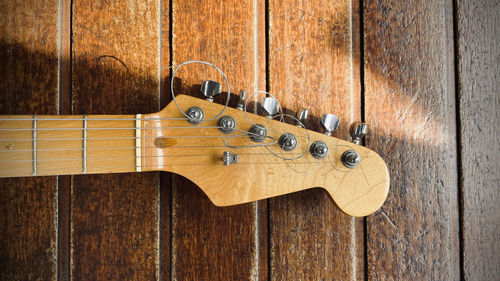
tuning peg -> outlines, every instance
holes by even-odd
[[[279,102],[273,97],[264,97],[262,101],[262,106],[266,117],[270,118],[274,117],[272,116],[277,113],[279,109]]]
[[[309,111],[307,109],[303,108],[301,108],[298,112],[296,116],[296,118],[298,121],[297,120],[296,125],[301,127],[306,125],[305,124],[306,120],[307,120]],[[301,122],[298,122],[299,121]]]
[[[244,90],[243,89],[240,93],[239,100],[236,106],[236,109],[241,110],[243,110],[245,105],[246,91]]]
[[[321,124],[324,129],[324,134],[328,135],[329,136],[331,135],[333,131],[337,130],[340,121],[338,117],[336,115],[330,114],[324,114],[321,119]]]
[[[351,141],[356,144],[360,144],[362,139],[367,133],[368,129],[368,125],[366,123],[360,122],[355,122],[351,124],[349,131],[350,135],[352,139]]]
[[[202,93],[206,98],[206,100],[212,102],[214,97],[219,94],[221,93],[221,84],[215,81],[209,80],[205,81],[204,81],[201,87],[201,91]]]

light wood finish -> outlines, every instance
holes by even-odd
[[[458,67],[460,135],[461,176],[462,200],[462,220],[463,272],[465,280],[499,280],[500,274],[500,115],[500,3],[496,1],[472,1],[457,1],[458,57]]]
[[[46,116],[38,116],[36,120],[36,130],[33,129],[33,116],[1,116],[12,120],[0,121],[0,177],[6,177],[79,174],[86,174],[124,172],[131,172],[136,170],[135,158],[136,130],[134,116],[93,115],[87,117],[87,128],[84,130],[84,115],[66,116],[48,115]],[[35,175],[33,165],[35,161],[37,168]],[[103,118],[107,119],[112,118],[118,120],[98,120]],[[83,167],[86,158],[86,173]],[[32,134],[36,131],[36,141]],[[36,151],[33,146],[36,142]],[[83,137],[86,130],[86,138]],[[36,158],[32,152],[36,152]]]
[[[227,107],[224,114],[234,117],[238,125],[237,130],[229,135],[225,135],[216,128],[217,120],[208,121],[198,125],[189,124],[172,101],[164,110],[157,114],[144,115],[141,127],[142,171],[160,170],[173,172],[184,176],[199,186],[217,206],[226,206],[249,202],[316,187],[324,187],[343,211],[352,216],[365,216],[379,209],[388,194],[389,176],[384,161],[374,152],[364,147],[298,127]],[[84,131],[84,117],[42,116],[37,118],[36,150],[37,175],[80,174],[84,173],[83,154],[84,142],[83,135],[86,130],[87,173],[131,172],[136,170],[136,125],[135,116],[97,116],[87,116],[87,129]],[[2,171],[0,176],[24,176],[33,175],[33,154],[32,121],[30,116],[19,116],[26,121],[4,121],[0,123],[2,139],[21,139],[17,141],[2,141]],[[284,132],[295,134],[299,142],[296,149],[285,154],[277,144],[253,147],[255,143],[245,134],[253,124],[248,121],[266,126],[269,138],[264,141],[268,144],[277,141]],[[222,111],[223,106],[181,94],[176,100],[183,110],[195,105],[203,108],[207,120]],[[311,142],[324,141],[330,149],[328,157],[320,160],[310,156],[308,134]],[[360,165],[353,169],[346,168],[340,160],[343,153],[351,149],[357,151],[362,159]],[[224,150],[238,155],[239,163],[226,166],[221,162]],[[285,160],[279,157],[296,158],[302,154],[301,158],[294,160]],[[224,145],[251,147],[230,148]],[[25,127],[28,130],[7,131]],[[125,120],[100,120],[109,118]]]
[[[148,118],[155,120],[159,118],[181,118],[182,114],[172,101],[160,114],[144,115],[143,127],[172,128],[159,130],[144,130],[143,147],[143,170],[161,170],[170,171],[184,176],[194,182],[205,192],[215,205],[222,206],[244,203],[316,187],[322,187],[326,189],[339,207],[348,214],[354,216],[365,216],[379,209],[388,194],[389,177],[385,163],[376,153],[364,147],[345,141],[308,130],[311,141],[323,140],[330,148],[329,158],[319,160],[312,157],[308,151],[307,132],[302,128],[230,108],[225,109],[224,115],[229,115],[236,119],[238,131],[226,136],[215,128],[203,128],[216,126],[217,120],[208,121],[196,126],[191,125],[184,120],[175,120],[147,121]],[[283,153],[277,144],[269,146],[269,151],[264,146],[243,148],[232,148],[224,147],[224,140],[231,145],[255,145],[244,132],[248,131],[252,124],[247,120],[246,115],[253,122],[267,127],[269,136],[278,139],[285,132],[289,132],[298,137],[299,143],[296,149],[289,153]],[[176,99],[183,111],[194,105],[201,107],[204,111],[207,119],[214,117],[222,110],[223,106],[180,94]],[[340,160],[342,153],[352,148],[359,153],[362,160],[358,167],[351,169],[344,167]],[[222,164],[222,155],[225,150],[239,155],[239,163],[227,166]],[[306,151],[305,155],[298,160],[288,161],[272,155],[270,151],[284,157],[293,158]],[[162,143],[168,146],[160,149],[154,148],[156,138],[166,138]],[[242,130],[244,135],[228,141],[228,137],[242,134]],[[266,142],[273,141],[267,138]]]

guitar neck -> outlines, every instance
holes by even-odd
[[[18,116],[0,116],[0,177],[42,176],[47,175],[84,174],[132,172],[141,170],[141,142],[140,117],[133,115],[94,115],[56,116],[52,115],[38,116],[16,115]]]
[[[172,172],[187,178],[199,186],[216,205],[225,206],[249,202],[315,187],[324,187],[343,211],[353,216],[365,216],[377,210],[387,197],[390,179],[387,168],[382,158],[368,148],[294,125],[281,122],[189,96],[178,95],[176,103],[171,103],[158,113],[141,115],[9,116],[0,116],[0,177],[10,177],[152,171],[156,170]],[[216,116],[199,123],[185,117],[180,108],[202,110],[206,116]],[[288,142],[286,138],[295,139],[295,146],[290,150],[284,149]],[[263,133],[253,132],[254,128],[266,128]],[[220,120],[232,120],[233,128]],[[255,137],[262,134],[264,138],[260,140]]]

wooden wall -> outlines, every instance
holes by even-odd
[[[497,280],[500,276],[500,90],[500,4],[495,1],[356,1],[344,0],[286,1],[230,0],[70,1],[1,1],[0,6],[0,114],[152,113],[170,102],[170,66],[189,60],[206,60],[218,65],[227,74],[233,91],[270,90],[290,113],[306,106],[313,116],[306,125],[318,131],[318,116],[331,111],[343,120],[335,137],[348,138],[347,129],[351,121],[364,120],[372,126],[365,145],[377,151],[387,161],[392,181],[389,196],[381,210],[366,218],[353,219],[339,211],[320,188],[237,206],[217,209],[195,185],[180,176],[164,173],[97,175],[4,179],[0,181],[0,280]],[[178,74],[177,91],[195,94],[202,80],[219,78],[205,67],[189,66]]]

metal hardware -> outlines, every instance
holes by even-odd
[[[249,131],[249,137],[255,142],[263,142],[267,135],[267,130],[263,125],[259,124],[256,124],[252,126]]]
[[[355,122],[351,124],[349,131],[350,135],[352,139],[351,141],[356,144],[360,144],[362,139],[367,133],[368,129],[368,125],[364,123],[360,122]]]
[[[235,130],[236,126],[236,121],[230,116],[222,116],[218,121],[217,126],[218,126],[220,131],[225,134],[229,134],[231,133]]]
[[[305,127],[305,123],[308,117],[308,115],[309,111],[307,109],[301,108],[298,112],[296,116],[297,120],[300,121]],[[296,125],[302,127],[302,125],[298,122],[296,122]]]
[[[206,98],[207,101],[213,102],[213,97],[221,93],[221,84],[215,81],[209,80],[205,81],[204,81],[200,89],[202,93]]]
[[[317,141],[313,143],[310,148],[310,152],[313,157],[317,159],[322,159],[327,156],[329,150],[327,144],[321,141]]]
[[[85,174],[87,173],[87,122],[87,115],[84,115],[83,118],[83,157],[82,162],[83,160],[82,167],[82,173]]]
[[[279,140],[279,144],[282,150],[286,151],[290,151],[296,148],[297,144],[297,139],[293,134],[289,133],[286,133],[282,135]]]
[[[37,174],[37,132],[37,121],[38,117],[39,116],[35,115],[33,117],[33,130],[32,135],[33,141],[32,145],[33,149],[33,176],[36,176]]]
[[[136,150],[136,154],[135,152],[136,160],[136,172],[142,172],[142,121],[142,114],[137,114],[135,119],[136,125],[135,123],[135,128],[136,134],[135,132]]]
[[[194,106],[192,107],[191,107],[186,111],[186,115],[189,116],[188,123],[193,124],[191,125],[196,125],[202,122],[200,121],[203,120],[204,116],[203,110],[201,108]]]
[[[321,124],[324,129],[324,134],[331,136],[332,132],[338,129],[340,120],[339,119],[336,115],[332,114],[324,114],[321,119]]]
[[[262,104],[263,110],[266,116],[266,117],[271,118],[278,112],[279,108],[279,102],[273,97],[265,97],[264,99],[263,97]]]
[[[343,164],[348,168],[354,168],[358,166],[360,162],[360,157],[358,153],[356,151],[352,150],[346,150],[342,155],[341,159]]]
[[[227,151],[226,151],[224,152],[223,153],[223,161],[224,165],[228,166],[229,165],[235,163],[235,164],[238,163],[238,156],[237,154],[233,154]]]
[[[245,105],[246,91],[244,90],[243,89],[240,93],[240,95],[238,103],[236,106],[236,109],[241,110],[243,110]]]

